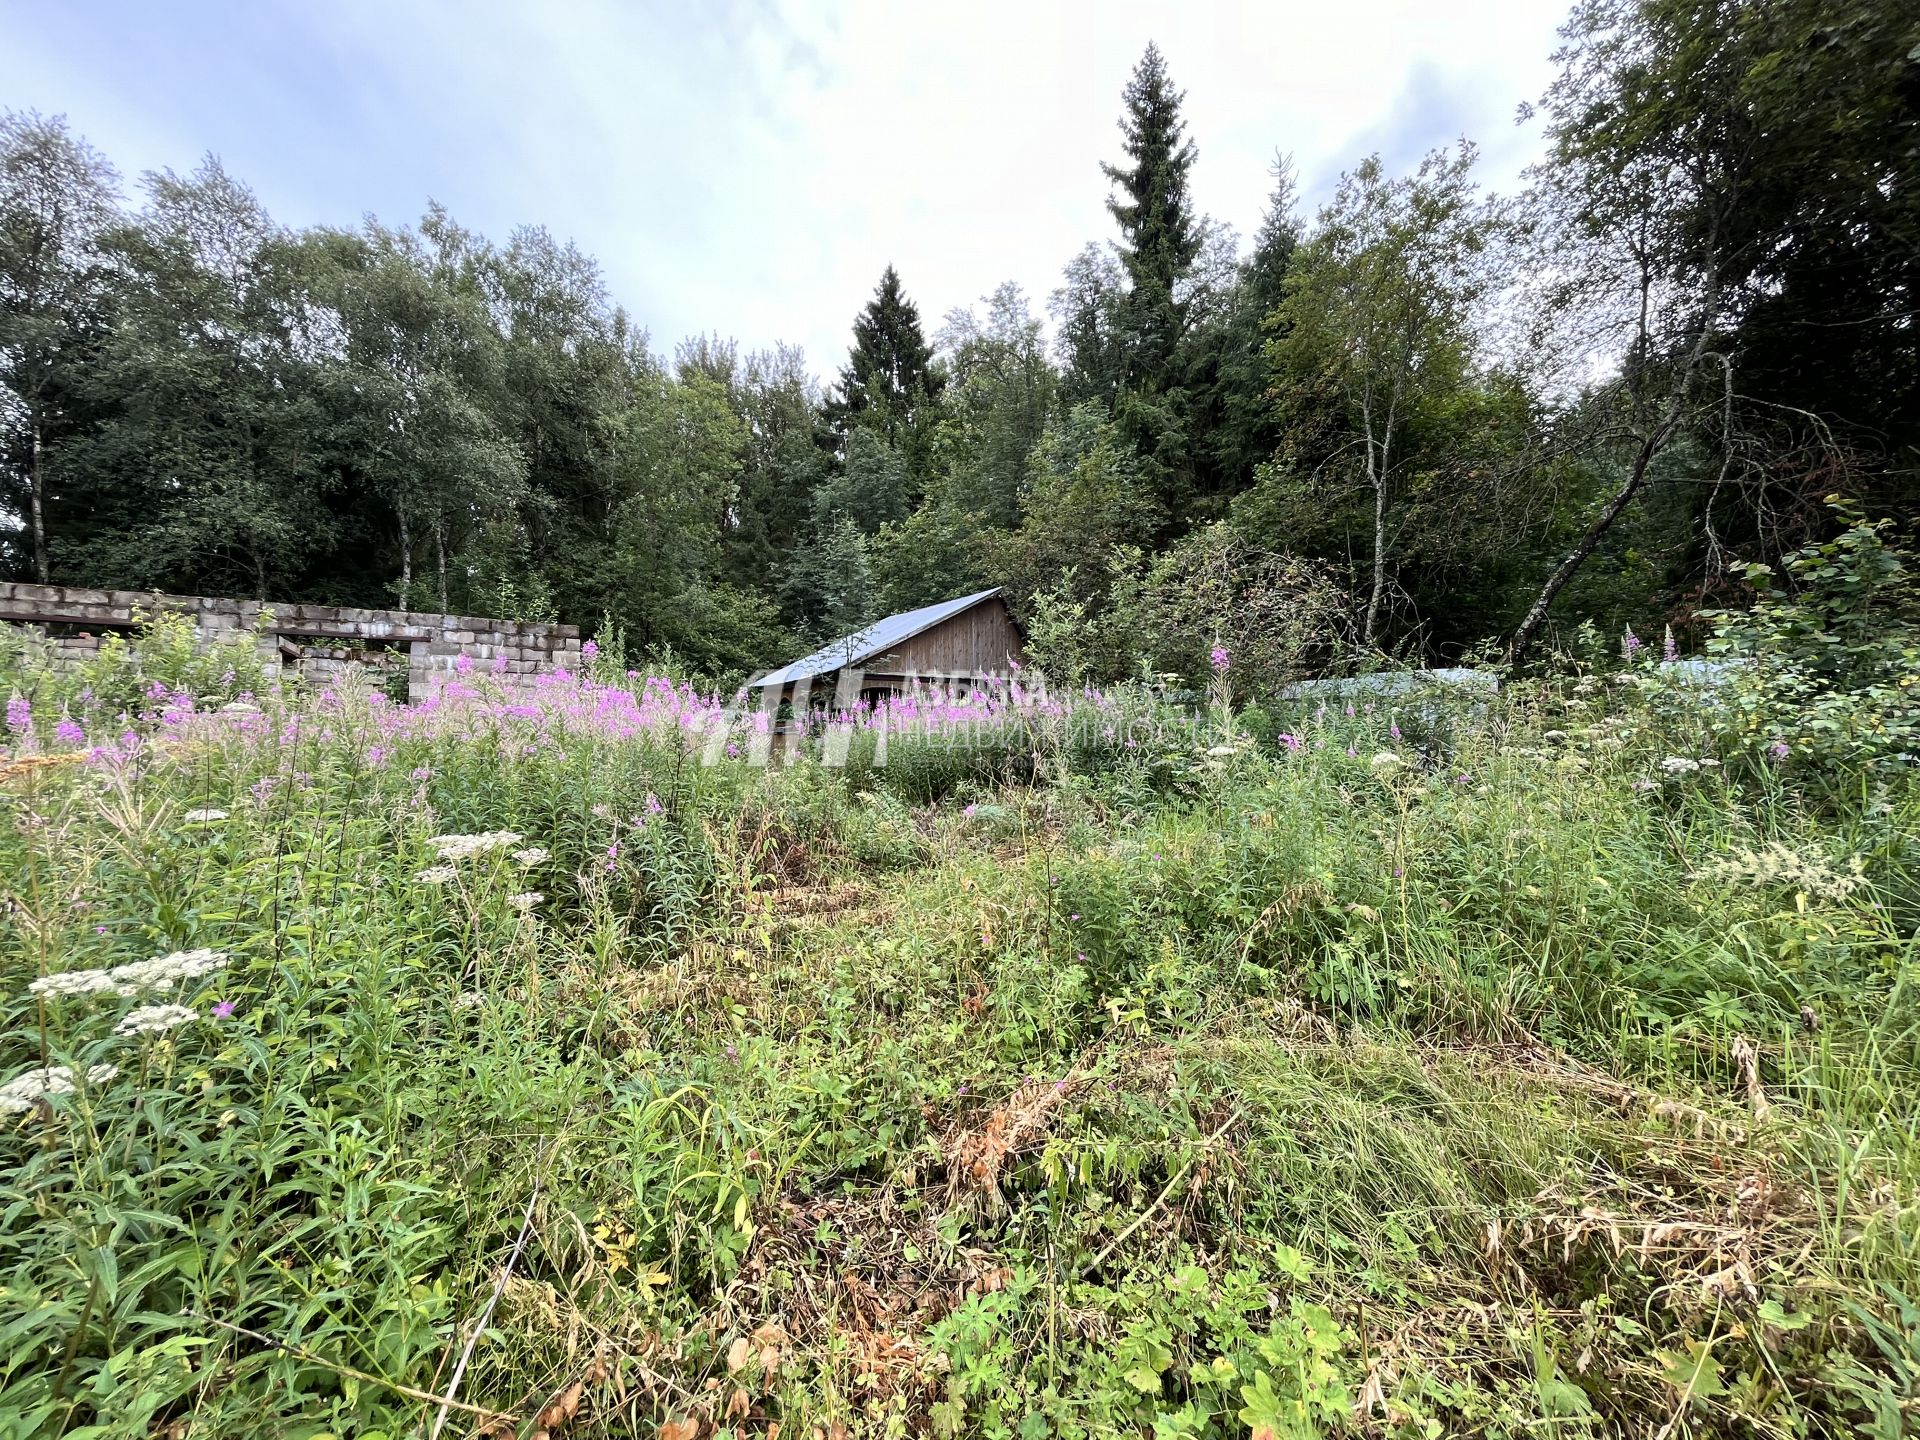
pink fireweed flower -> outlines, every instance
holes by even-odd
[[[83,728],[69,717],[64,716],[56,725],[54,732],[56,739],[62,744],[71,748],[85,747],[86,739]]]
[[[6,708],[6,724],[8,729],[18,736],[31,728],[32,722],[31,702],[23,697],[16,695],[9,699]]]
[[[590,662],[596,659],[599,653],[599,647],[593,639],[587,639],[581,647],[581,656],[584,661]]]
[[[231,1017],[236,1009],[236,1002],[232,1000],[223,1000],[214,1005],[211,1012],[214,1018],[223,1020]]]
[[[1230,667],[1231,661],[1230,652],[1223,646],[1215,644],[1210,653],[1210,662],[1213,669],[1216,673],[1225,673]]]

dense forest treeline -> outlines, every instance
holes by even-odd
[[[891,266],[854,324],[850,356],[823,390],[800,353],[695,337],[665,360],[608,294],[593,259],[535,227],[489,242],[435,206],[416,227],[282,228],[217,160],[127,186],[63,119],[7,112],[0,127],[0,571],[11,578],[604,622],[710,676],[738,675],[884,612],[1006,583],[1052,667],[1087,679],[1204,664],[1205,640],[1229,640],[1269,675],[1347,655],[1525,654],[1550,623],[1688,627],[1697,609],[1741,601],[1744,562],[1777,558],[1828,523],[1823,497],[1846,491],[1877,514],[1908,515],[1920,432],[1920,19],[1903,0],[1580,0],[1537,115],[1547,149],[1519,195],[1485,194],[1464,141],[1400,176],[1362,158],[1309,218],[1281,161],[1265,220],[1246,244],[1195,209],[1188,182],[1199,155],[1165,59],[1150,46],[1125,88],[1109,206],[1115,229],[1068,262],[1044,324],[1017,285],[929,326]]]

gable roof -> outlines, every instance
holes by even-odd
[[[780,685],[835,672],[884,652],[999,593],[1000,586],[881,619],[859,631],[829,643],[813,653],[749,682],[749,689]]]

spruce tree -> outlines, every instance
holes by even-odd
[[[916,306],[904,294],[897,270],[889,263],[872,298],[854,322],[854,342],[850,357],[824,409],[828,422],[841,446],[854,426],[865,425],[878,430],[890,444],[905,448],[910,434],[942,387]]]
[[[1166,524],[1158,538],[1168,539],[1188,517],[1198,485],[1189,376],[1187,282],[1203,246],[1203,229],[1192,209],[1187,180],[1196,154],[1179,114],[1183,95],[1175,89],[1159,49],[1150,43],[1123,92],[1124,110],[1120,123],[1127,164],[1102,166],[1118,191],[1107,203],[1122,232],[1117,252],[1127,286],[1116,307],[1114,368],[1117,382],[1110,404],[1119,440],[1139,456],[1141,477],[1156,496]]]
[[[1123,93],[1125,112],[1120,123],[1128,165],[1102,165],[1105,174],[1122,192],[1108,200],[1108,207],[1122,230],[1121,259],[1130,286],[1123,314],[1128,346],[1127,381],[1166,389],[1185,318],[1180,288],[1199,253],[1203,237],[1192,208],[1187,179],[1197,153],[1179,113],[1184,94],[1174,89],[1161,51],[1150,43]]]
[[[1288,276],[1302,233],[1293,168],[1284,156],[1273,165],[1274,189],[1250,254],[1241,262],[1236,286],[1224,314],[1198,347],[1201,352],[1190,379],[1199,390],[1196,431],[1204,436],[1211,470],[1209,490],[1216,504],[1251,485],[1257,465],[1272,458],[1282,438],[1278,415],[1269,391],[1272,380],[1265,347],[1275,334]]]

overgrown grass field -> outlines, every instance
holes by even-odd
[[[161,679],[125,732],[73,710],[63,746],[49,695],[15,690],[12,760],[0,767],[4,1125],[0,1148],[0,1434],[97,1437],[710,1436],[1907,1435],[1920,1402],[1915,790],[1899,768],[1820,765],[1740,739],[1736,714],[1647,667],[1515,685],[1496,703],[1302,711],[1257,726],[1122,707],[1032,720],[1012,743],[901,731],[882,766],[863,731],[845,768],[821,763],[827,740],[714,756],[669,685],[614,677],[537,706],[477,693],[412,721],[358,690],[234,705]],[[662,723],[607,723],[629,690],[664,706]]]

